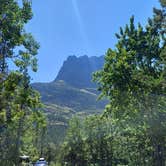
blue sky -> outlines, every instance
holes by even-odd
[[[152,9],[159,6],[158,0],[46,0],[48,1],[40,0],[33,0],[33,10],[34,16],[32,20],[26,26],[27,31],[32,33],[35,38],[41,45],[38,56],[38,66],[39,64],[38,73],[32,74],[32,82],[49,82],[55,79],[56,76],[65,59],[70,55],[82,56],[80,55],[97,56],[104,55],[108,48],[114,48],[116,41],[114,34],[119,31],[120,26],[125,26],[129,21],[130,16],[134,14],[136,23],[140,22],[145,25],[147,18],[152,16]]]

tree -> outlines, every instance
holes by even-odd
[[[160,0],[160,2],[162,6],[162,7],[166,7],[166,0]]]
[[[67,132],[65,140],[62,146],[62,150],[60,158],[61,162],[62,165],[68,164],[66,165],[70,166],[82,166],[86,165],[85,157],[84,144],[83,138],[82,135],[82,124],[79,119],[75,117],[69,122],[69,126],[70,126]]]
[[[147,162],[152,165],[165,165],[165,152],[164,148],[166,144],[165,140],[166,136],[164,132],[166,128],[165,120],[166,114],[166,75],[166,54],[165,21],[166,17],[165,10],[165,1],[161,1],[162,9],[154,9],[154,17],[148,20],[146,27],[142,27],[139,23],[137,28],[134,23],[134,17],[131,17],[130,22],[131,23],[124,28],[120,28],[120,33],[116,35],[118,42],[115,50],[108,49],[105,59],[105,64],[102,70],[95,72],[94,79],[98,84],[101,91],[101,97],[103,96],[108,98],[110,102],[106,107],[106,112],[111,114],[112,118],[117,120],[117,127],[124,125],[124,128],[120,131],[122,136],[125,133],[129,135],[124,138],[129,136],[128,140],[131,141],[135,140],[134,143],[140,146],[146,145],[146,150],[142,153],[148,153],[148,159],[142,158],[143,165]],[[128,125],[131,132],[125,132]],[[129,147],[125,149],[126,151],[130,149],[132,142],[130,142]],[[132,161],[130,165],[135,165],[137,161]],[[129,133],[135,133],[135,138]],[[134,149],[132,148],[134,150],[134,154],[138,154]],[[144,140],[140,138],[144,136]]]
[[[0,65],[0,145],[1,151],[0,155],[2,159],[1,165],[13,165],[13,163],[18,166],[19,156],[22,151],[23,143],[23,139],[27,132],[27,121],[31,117],[35,117],[34,114],[39,114],[42,105],[40,101],[40,95],[35,91],[34,91],[30,85],[30,80],[29,71],[30,67],[34,72],[37,71],[37,61],[36,56],[39,45],[34,39],[33,36],[25,31],[24,26],[32,17],[31,0],[23,0],[19,3],[14,0],[0,0]],[[33,125],[34,121],[37,123],[41,123],[36,118],[29,122],[31,132],[35,127]],[[12,64],[15,65],[15,70],[10,70],[10,63],[14,63]],[[45,127],[40,125],[41,127]]]

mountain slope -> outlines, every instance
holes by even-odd
[[[91,112],[97,110],[101,110],[104,108],[105,102],[101,101],[97,101],[97,96],[98,98],[97,91],[94,90],[96,89],[90,88],[89,89],[87,88],[81,89],[73,87],[67,84],[64,81],[60,80],[62,81],[57,81],[49,83],[37,83],[33,84],[33,87],[40,92],[40,93],[42,97],[42,101],[47,104],[56,104],[63,107],[67,107],[72,109],[78,112],[82,111],[86,112]]]

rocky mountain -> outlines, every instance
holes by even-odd
[[[103,109],[105,105],[105,101],[97,101],[98,93],[95,85],[92,81],[92,73],[102,68],[102,67],[104,63],[104,58],[103,56],[99,57],[93,57],[83,56],[79,57],[73,56],[69,56],[65,62],[63,64],[56,78],[53,82],[47,83],[34,83],[33,86],[35,89],[39,91],[42,97],[42,101],[47,104],[56,104],[62,107],[67,107],[72,109],[76,111],[77,112],[83,111],[88,112],[92,112],[94,111]]]
[[[69,56],[65,62],[64,62],[62,67],[59,72],[55,80],[55,81],[62,80],[68,84],[74,87],[81,88],[92,88],[96,87],[94,83],[92,81],[92,73],[102,68],[102,67],[104,63],[104,56],[96,57],[97,56],[89,57],[85,55],[85,56],[78,57],[74,56]]]

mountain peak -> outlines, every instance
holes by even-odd
[[[66,82],[68,84],[74,87],[81,88],[87,87],[92,88],[90,87],[95,87],[95,83],[92,82],[92,73],[102,68],[102,67],[104,63],[104,56],[97,57],[95,56],[89,57],[86,55],[78,57],[74,56],[69,56],[65,62],[64,60],[64,62],[55,80],[55,81],[62,80]]]

